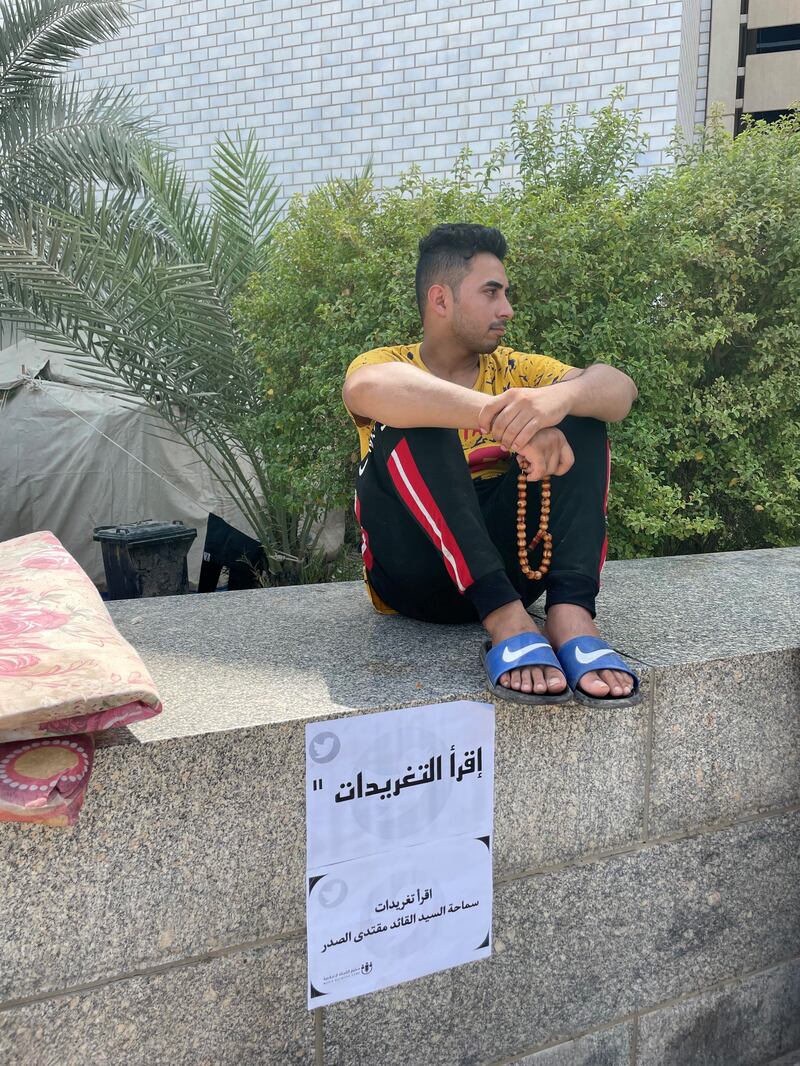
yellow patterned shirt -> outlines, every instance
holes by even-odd
[[[496,396],[512,387],[538,388],[558,382],[573,368],[550,357],[538,354],[522,353],[507,347],[498,347],[493,353],[479,355],[479,374],[472,390]],[[505,473],[509,465],[511,455],[492,438],[482,434],[476,429],[464,429],[459,431],[464,454],[474,480],[499,476]],[[365,366],[393,362],[405,363],[430,373],[420,356],[421,343],[377,348],[357,356],[349,365],[346,376]],[[368,453],[370,437],[374,423],[350,413],[358,429],[360,444],[360,459],[364,459]]]

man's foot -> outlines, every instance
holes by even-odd
[[[548,609],[545,627],[545,634],[556,652],[567,641],[580,636],[601,636],[588,610],[573,604],[557,604]],[[578,687],[589,696],[596,698],[623,698],[630,695],[634,687],[633,677],[622,671],[605,669],[586,673],[580,680]]]
[[[567,687],[565,676],[561,671],[552,667],[524,667],[501,674],[496,683],[504,687],[525,693],[556,695],[565,691]],[[483,624],[494,645],[499,642],[522,633],[539,632],[538,628],[522,605],[521,601],[517,600],[494,611],[483,620]]]

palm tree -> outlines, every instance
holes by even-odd
[[[129,91],[102,89],[92,94],[80,94],[78,76],[64,74],[83,48],[114,38],[131,20],[128,4],[113,0],[0,0],[0,229],[5,227],[11,203],[23,201],[65,205],[77,186],[97,182],[136,191],[140,188],[137,160],[139,150],[156,130],[153,123],[140,114]]]
[[[270,233],[276,217],[276,190],[255,138],[223,138],[216,146],[210,177],[210,202],[207,207],[168,152],[154,141],[146,124],[134,117],[129,96],[102,91],[93,103],[82,103],[74,81],[68,88],[56,81],[58,71],[86,45],[113,35],[128,17],[124,4],[22,0],[14,15],[0,0],[0,23],[4,43],[0,61],[0,313],[35,338],[64,353],[98,378],[141,398],[166,421],[215,473],[252,525],[266,552],[274,582],[302,580],[314,555],[318,514],[292,515],[272,504],[264,443],[252,430],[262,406],[262,378],[252,353],[233,327],[232,304],[251,274],[265,271]],[[71,140],[65,117],[57,135],[39,138],[43,113],[65,115],[98,120]],[[22,159],[36,156],[42,157],[41,181],[21,181]],[[7,135],[2,119],[16,107]],[[29,101],[41,91],[43,101],[35,106]]]

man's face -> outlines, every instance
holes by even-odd
[[[470,268],[454,297],[450,323],[454,336],[475,353],[492,353],[501,342],[507,322],[514,316],[508,297],[509,283],[502,262],[493,255],[485,252],[474,256],[470,262]]]

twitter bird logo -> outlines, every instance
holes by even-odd
[[[327,763],[331,761],[338,755],[342,745],[334,732],[324,731],[317,734],[311,739],[309,747],[309,754],[311,759],[317,764]]]

